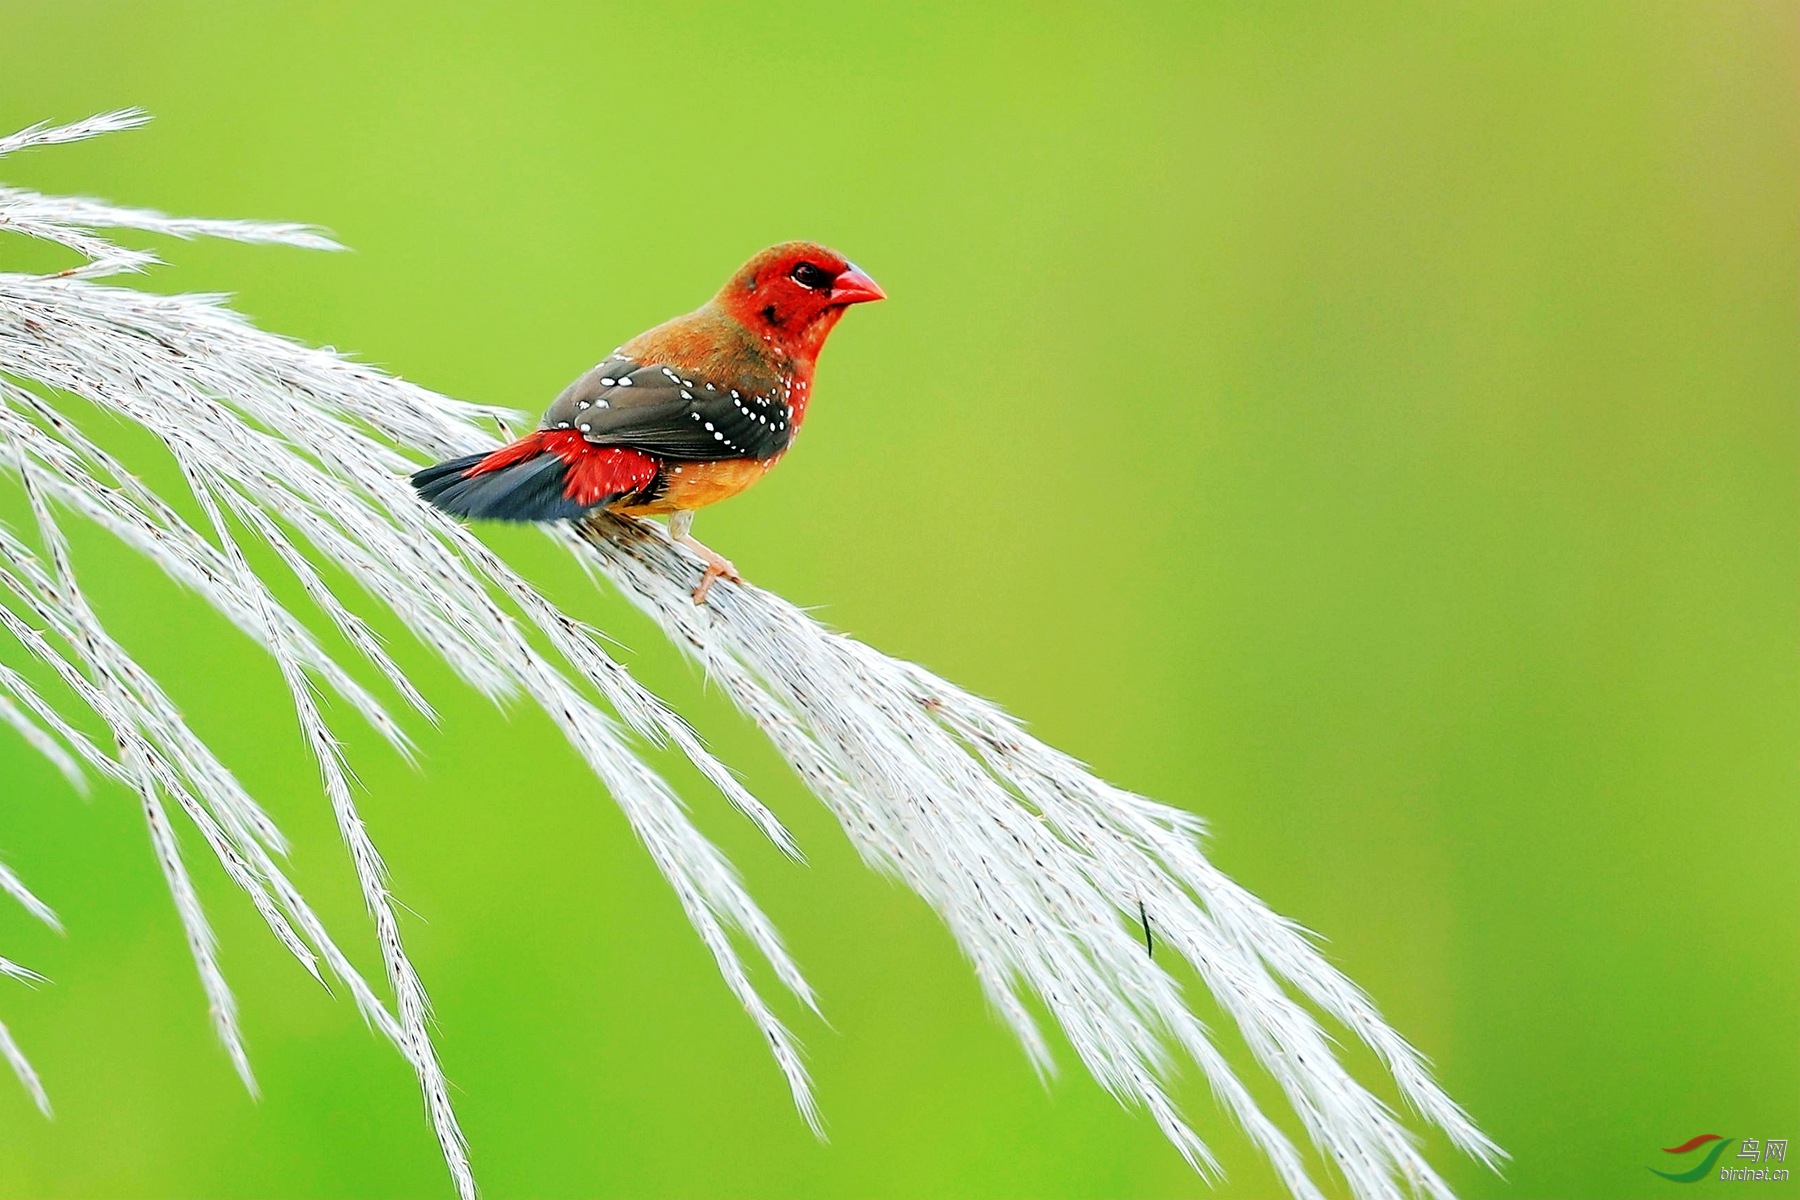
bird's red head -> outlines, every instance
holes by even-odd
[[[884,299],[885,294],[875,281],[835,251],[815,243],[796,241],[776,245],[757,254],[738,271],[716,297],[715,303],[758,335],[797,358],[816,355],[826,336],[849,305]]]

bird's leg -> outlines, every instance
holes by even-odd
[[[668,522],[669,532],[675,541],[692,550],[702,558],[706,565],[703,577],[693,596],[696,605],[704,603],[713,583],[720,578],[726,578],[737,584],[744,581],[732,563],[692,537],[690,532],[694,513],[690,510],[678,510],[670,515]]]

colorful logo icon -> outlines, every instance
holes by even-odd
[[[1723,1152],[1729,1144],[1729,1140],[1717,1134],[1703,1134],[1692,1138],[1678,1146],[1662,1148],[1666,1154],[1687,1155],[1710,1143],[1712,1144],[1699,1163],[1687,1171],[1669,1172],[1648,1168],[1654,1173],[1666,1179],[1681,1183],[1693,1183],[1708,1175]]]

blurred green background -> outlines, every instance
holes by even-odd
[[[354,254],[174,243],[151,287],[229,291],[264,326],[342,348],[449,394],[536,411],[623,336],[700,302],[753,249],[790,236],[828,240],[868,268],[893,299],[850,314],[825,357],[807,437],[765,485],[701,517],[698,532],[750,574],[844,629],[998,700],[1111,779],[1208,816],[1221,865],[1280,910],[1310,924],[1515,1160],[1500,1180],[1432,1141],[1432,1158],[1466,1196],[1629,1197],[1681,1192],[1645,1171],[1692,1134],[1800,1138],[1800,104],[1794,3],[1135,5],[440,5],[6,4],[0,128],[142,104],[153,127],[0,164],[7,182],[192,214],[316,220]],[[767,746],[633,613],[530,532],[489,537],[573,612],[598,623],[798,832],[812,864],[794,867],[679,770],[702,826],[730,851],[820,989],[830,1026],[799,1015],[832,1141],[809,1137],[755,1034],[607,797],[538,714],[495,711],[386,625],[444,715],[415,772],[347,721],[367,814],[390,862],[485,1189],[491,1196],[1152,1197],[1209,1195],[1145,1118],[1118,1108],[1074,1065],[1042,1088],[923,903],[867,871]],[[448,1196],[408,1069],[338,1000],[314,987],[193,845],[265,1095],[248,1100],[220,1052],[135,803],[109,786],[84,803],[12,737],[0,737],[0,850],[67,920],[65,940],[0,906],[0,947],[56,981],[36,992],[6,983],[0,1009],[47,1079],[55,1121],[0,1084],[0,1195],[105,1197]],[[271,662],[153,570],[89,531],[76,546],[100,609],[296,839],[295,872],[376,972],[354,887]],[[1189,1074],[1182,1095],[1231,1175],[1218,1196],[1272,1196],[1275,1180]]]

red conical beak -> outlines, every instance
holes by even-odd
[[[844,271],[837,276],[827,298],[832,305],[846,305],[886,299],[885,293],[873,279],[853,264],[849,264]]]

